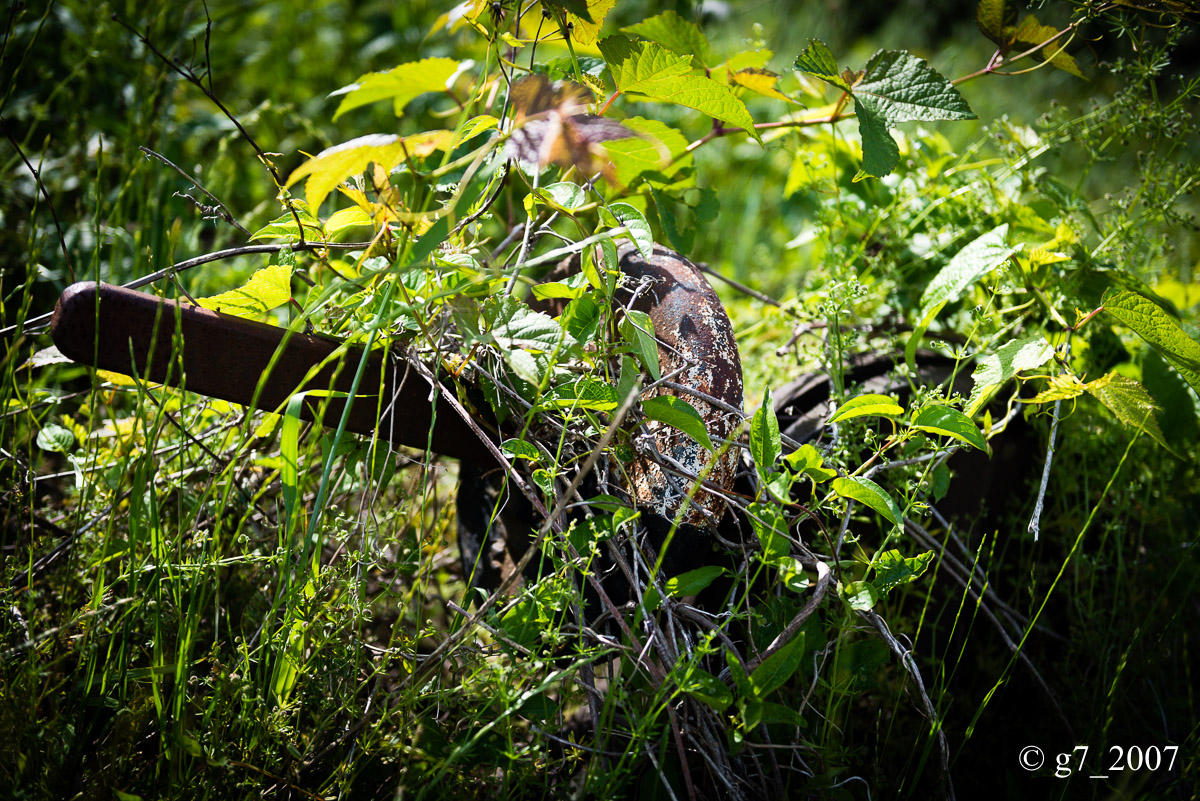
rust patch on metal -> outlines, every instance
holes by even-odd
[[[616,301],[629,307],[649,314],[659,343],[660,370],[664,376],[683,368],[673,382],[712,397],[740,411],[743,404],[743,387],[740,357],[730,321],[714,290],[694,264],[668,248],[656,244],[651,259],[646,260],[632,243],[623,242],[618,251],[621,270],[632,280],[616,293]],[[652,420],[648,425],[658,452],[671,458],[688,473],[706,477],[707,481],[724,490],[732,488],[737,461],[736,449],[730,448],[717,458],[684,433]],[[637,460],[632,467],[632,485],[638,504],[673,520],[690,488],[690,481],[666,473],[648,454]],[[720,439],[728,439],[742,418],[692,394],[667,387],[649,391],[648,396],[667,394],[679,396],[698,410],[720,454]],[[700,486],[682,522],[704,528],[715,528],[725,510],[725,500]]]

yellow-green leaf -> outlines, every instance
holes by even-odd
[[[1142,429],[1167,450],[1174,452],[1166,440],[1156,418],[1156,413],[1161,410],[1146,390],[1140,383],[1126,376],[1111,372],[1101,378],[1087,383],[1084,388],[1105,406],[1123,423],[1132,427]]]
[[[632,33],[657,43],[674,52],[691,58],[696,67],[704,67],[709,65],[710,47],[709,42],[701,30],[694,23],[669,10],[663,13],[632,26],[621,29],[625,32]]]
[[[360,77],[356,82],[333,92],[330,96],[344,95],[333,117],[335,121],[344,113],[355,108],[385,99],[393,100],[395,115],[401,117],[405,105],[419,95],[436,91],[445,91],[447,82],[459,68],[459,62],[449,58],[429,58],[400,65],[387,72],[369,73]]]
[[[1117,291],[1108,289],[1101,300],[1105,310],[1148,342],[1179,372],[1193,389],[1200,395],[1200,344],[1187,335],[1174,319],[1156,303],[1141,295],[1127,290]]]
[[[454,132],[447,130],[423,132],[405,137],[395,135],[375,134],[360,137],[327,149],[298,167],[289,177],[285,186],[289,187],[307,176],[305,188],[309,206],[315,211],[334,188],[351,176],[363,172],[368,164],[374,163],[387,172],[409,158],[422,158],[439,149],[449,149],[454,143]]]
[[[209,297],[197,299],[198,304],[205,308],[240,317],[254,317],[259,316],[289,301],[292,297],[290,283],[292,267],[278,264],[269,266],[254,273],[245,285],[237,289]]]
[[[833,413],[828,422],[835,423],[863,416],[891,416],[903,414],[903,408],[891,397],[878,394],[866,394],[852,399],[843,404]]]
[[[878,513],[890,522],[897,526],[901,526],[902,514],[899,508],[885,490],[876,483],[867,478],[859,477],[839,477],[832,480],[831,487],[835,493],[845,498],[861,502]]]
[[[622,36],[610,36],[600,41],[599,48],[609,66],[619,90],[623,92],[640,94],[652,99],[682,105],[745,130],[761,143],[761,139],[754,127],[754,121],[744,105],[727,86],[702,75],[692,74],[690,59],[686,56],[678,55],[653,42],[632,41]]]
[[[789,102],[795,102],[776,88],[780,75],[770,70],[755,68],[745,68],[729,75],[730,83],[740,86],[761,95]]]
[[[1067,400],[1077,397],[1086,391],[1084,383],[1072,374],[1064,373],[1050,378],[1048,388],[1026,402],[1036,404]]]

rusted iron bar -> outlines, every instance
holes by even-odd
[[[351,346],[338,356],[334,353],[345,344],[334,338],[305,334],[110,285],[85,282],[69,286],[58,300],[51,324],[53,340],[61,352],[76,362],[268,411],[279,411],[292,395],[305,390],[348,393],[363,350]],[[432,386],[401,358],[379,350],[371,354],[347,422],[347,429],[366,436],[376,431],[395,443],[440,454],[483,465],[494,465],[493,458],[472,429],[446,401],[431,402]],[[313,395],[305,399],[303,417],[332,426],[338,425],[346,400]]]

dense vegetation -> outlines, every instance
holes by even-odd
[[[0,323],[5,328],[0,437],[0,784],[13,798],[382,797],[1190,797],[1200,781],[1194,663],[1200,373],[1197,101],[1196,10],[1189,2],[981,2],[973,15],[955,5],[673,3],[663,8],[607,1],[328,3],[12,5],[3,44]],[[78,279],[126,284],[159,272],[153,292],[286,327],[403,351],[500,441],[506,469],[483,475],[433,453],[303,422],[301,396],[267,413],[71,363],[51,348],[46,319],[62,289]],[[621,282],[617,246],[649,256],[657,242],[703,265],[733,322],[745,381],[745,410],[724,410],[734,430],[720,437],[701,394],[662,394],[661,343]],[[709,489],[648,444],[663,431],[688,438],[704,464],[737,464],[720,527],[691,523],[687,504],[664,518],[629,497],[643,459],[696,499]],[[476,517],[534,542],[504,579],[484,577],[489,546],[463,560],[455,530]],[[576,272],[550,271],[572,254]]]

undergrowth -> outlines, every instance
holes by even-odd
[[[1193,646],[1200,352],[1195,275],[1196,69],[1186,56],[1195,14],[1173,6],[1059,2],[1034,13],[1007,2],[980,2],[975,26],[996,53],[950,81],[936,58],[887,49],[861,61],[789,27],[736,32],[699,12],[647,16],[603,0],[554,3],[466,3],[451,10],[263,10],[12,8],[4,44],[4,359],[0,782],[12,797],[447,797],[1187,797],[1197,784]],[[338,336],[340,369],[357,382],[385,349],[437,409],[463,410],[479,459],[446,459],[407,417],[358,437],[324,404],[387,402],[314,383],[263,411],[69,361],[46,335],[54,298],[74,280],[132,283],[149,275],[156,294],[307,335]],[[668,259],[688,256],[719,291],[742,362],[737,387],[718,399],[657,317],[667,285],[628,280],[630,262]],[[975,94],[1043,82],[1053,72],[1080,82],[1069,100],[972,123]],[[296,62],[293,86],[272,70]],[[255,375],[249,393],[281,379]],[[326,70],[331,51],[356,53]]]

